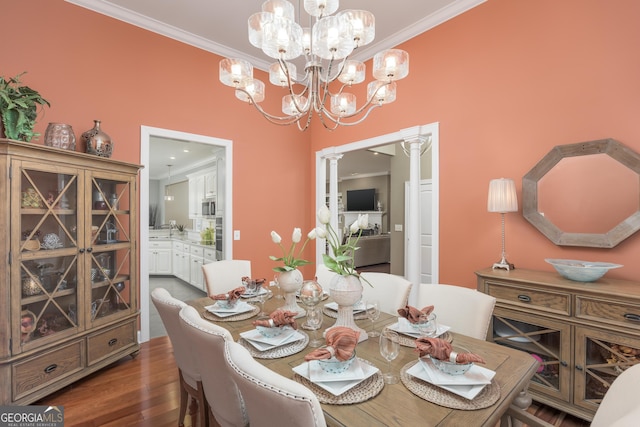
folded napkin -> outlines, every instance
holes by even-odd
[[[307,361],[323,359],[329,359],[334,356],[337,360],[344,361],[352,357],[359,338],[360,332],[347,327],[338,326],[327,330],[325,335],[326,343],[326,347],[319,348],[311,352],[305,356],[305,360]]]
[[[481,357],[472,353],[456,353],[449,342],[439,338],[431,338],[424,337],[416,339],[416,349],[421,357],[427,355],[440,360],[447,360],[453,362],[462,364],[474,362],[483,364],[487,362]]]
[[[297,329],[297,323],[295,317],[298,313],[291,311],[278,309],[274,311],[269,315],[269,319],[260,319],[252,322],[253,326],[275,327],[280,326],[291,325],[295,329]]]
[[[434,305],[423,307],[425,308],[420,309],[407,305],[406,304],[405,308],[398,309],[397,311],[400,316],[407,319],[411,323],[417,323],[422,315],[429,315],[434,309]]]
[[[232,301],[238,298],[243,294],[244,294],[246,290],[244,286],[241,286],[223,294],[211,295],[209,297],[214,300],[230,300]]]

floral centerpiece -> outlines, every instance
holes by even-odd
[[[368,336],[366,332],[355,324],[353,316],[353,305],[361,300],[363,289],[360,276],[355,268],[354,255],[358,248],[357,244],[362,234],[362,230],[368,227],[368,215],[359,215],[358,219],[349,227],[349,235],[342,239],[330,224],[330,212],[326,205],[320,208],[317,215],[318,221],[325,226],[316,228],[316,235],[320,238],[325,238],[331,249],[331,254],[323,254],[323,262],[325,266],[336,274],[329,285],[329,292],[332,298],[338,305],[338,310],[336,322],[330,329],[337,327],[347,327],[359,332],[359,341],[367,340]]]
[[[296,255],[296,248],[302,237],[302,233],[300,228],[294,228],[291,240],[293,241],[287,250],[282,243],[282,239],[278,233],[274,231],[271,232],[271,237],[273,242],[280,246],[283,255],[281,257],[269,256],[272,261],[282,262],[283,265],[272,268],[279,273],[278,280],[278,284],[285,294],[285,305],[280,309],[297,312],[297,317],[301,317],[307,314],[305,310],[296,303],[296,292],[301,288],[303,281],[303,276],[298,267],[309,264],[309,261],[302,259],[301,256],[308,242],[316,238],[316,230],[314,229],[307,234],[307,238]]]
[[[368,227],[368,214],[359,215],[357,220],[352,223],[349,228],[350,235],[342,241],[337,233],[330,224],[330,212],[327,206],[325,205],[319,209],[317,216],[319,222],[325,226],[325,228],[319,227],[316,230],[316,235],[320,238],[325,238],[331,249],[331,254],[323,254],[323,264],[332,271],[342,276],[352,276],[361,277],[355,269],[354,257],[355,252],[358,248],[357,244],[362,234],[362,230]]]

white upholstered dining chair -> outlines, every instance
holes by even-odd
[[[440,324],[451,326],[451,331],[479,339],[486,340],[488,330],[496,300],[496,298],[473,289],[452,285],[440,284],[419,284],[416,307],[421,308],[432,304]]]
[[[410,291],[412,286],[411,282],[401,276],[379,272],[362,272],[360,275],[362,279],[363,290],[362,301],[377,299],[379,302],[380,311],[397,316],[397,310],[406,306]]]
[[[223,293],[242,285],[241,277],[251,277],[251,262],[248,260],[221,260],[205,264],[202,267],[206,284],[208,295],[214,295]]]
[[[326,427],[323,411],[317,398],[312,391],[303,385],[281,375],[264,366],[253,358],[249,352],[242,346],[232,341],[228,341],[225,346],[225,359],[228,365],[231,375],[241,392],[249,415],[251,427],[270,427],[275,426],[298,427]]]
[[[179,313],[183,333],[189,344],[189,350],[193,353],[196,367],[200,372],[204,391],[211,413],[219,425],[223,427],[240,427],[249,425],[248,418],[240,392],[231,377],[224,356],[225,342],[234,342],[229,331],[202,318],[196,309],[190,306],[185,306]]]
[[[198,421],[201,426],[208,426],[207,419],[208,406],[202,385],[200,373],[196,367],[194,356],[188,341],[183,333],[179,315],[180,310],[187,304],[175,298],[165,288],[155,288],[151,294],[151,299],[159,314],[172,345],[175,358],[179,373],[180,400],[178,425],[183,427],[188,403],[189,395],[198,403]]]

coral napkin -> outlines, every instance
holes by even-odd
[[[214,295],[210,295],[209,297],[214,300],[232,300],[232,301],[240,297],[241,295],[245,293],[246,288],[242,286],[232,290],[227,293]]]
[[[408,305],[403,308],[396,310],[400,316],[407,319],[411,323],[417,323],[419,319],[422,315],[429,315],[434,309],[434,305],[424,307],[420,310],[414,307]]]
[[[326,331],[325,335],[326,343],[326,347],[319,348],[311,352],[305,356],[305,360],[307,361],[323,359],[329,359],[334,356],[338,360],[343,361],[348,360],[353,354],[359,338],[360,332],[347,327],[337,326]]]
[[[424,337],[416,339],[416,349],[421,357],[427,355],[440,360],[449,360],[453,362],[451,359],[452,352],[455,357],[455,363],[469,363],[474,362],[483,364],[487,362],[481,357],[472,353],[458,353],[454,352],[450,343],[449,342],[439,338],[431,338]]]
[[[297,314],[296,312],[285,310],[275,310],[269,315],[269,319],[260,319],[252,322],[253,326],[257,326],[272,327],[290,325],[295,329],[297,329],[297,323],[295,317]]]

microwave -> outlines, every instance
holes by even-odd
[[[215,198],[205,198],[207,199],[203,199],[201,212],[203,216],[207,217],[211,217],[216,215],[216,205]]]

